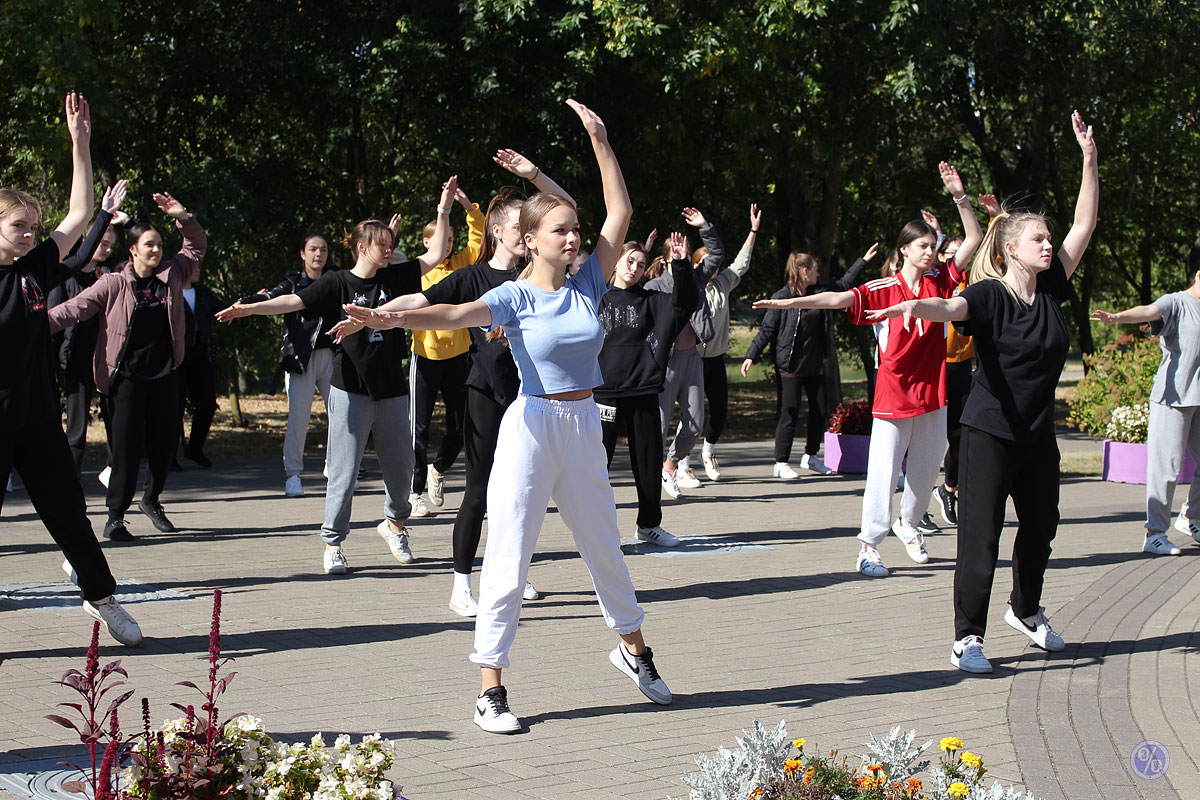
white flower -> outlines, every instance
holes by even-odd
[[[351,743],[351,737],[346,734],[341,734],[335,738],[334,747],[339,750],[344,750],[348,749]]]
[[[314,734],[311,740],[311,745],[318,748],[322,748],[326,747],[324,738],[322,733],[318,732],[319,733]]]

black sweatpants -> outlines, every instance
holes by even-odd
[[[945,475],[944,482],[946,487],[954,489],[958,486],[959,468],[959,455],[962,430],[960,419],[971,385],[973,360],[960,362],[947,362],[946,367],[947,407],[947,438],[948,446],[943,465]]]
[[[12,468],[16,470],[40,519],[77,574],[82,596],[87,601],[101,600],[113,594],[116,584],[87,516],[84,495],[65,434],[60,424],[55,422],[9,431],[0,430],[0,475],[7,476]],[[4,492],[0,489],[0,510],[3,506]]]
[[[466,413],[464,427],[465,473],[465,490],[455,521],[453,531],[453,549],[454,571],[461,574],[470,574],[479,546],[483,521],[487,508],[487,491],[501,422],[507,406],[495,401],[490,394],[472,387],[467,387]]]
[[[657,394],[607,400],[601,407],[602,433],[610,471],[618,436],[622,431],[626,433],[632,469],[638,496],[637,526],[644,528],[658,527],[662,521],[661,498],[661,458],[663,439]],[[614,409],[611,420],[606,418],[606,406]]]
[[[87,431],[90,419],[91,404],[96,392],[92,365],[90,361],[86,364],[79,366],[72,364],[64,372],[63,382],[65,398],[66,420],[66,437],[78,474],[81,470],[85,449]],[[107,406],[102,399],[100,406],[100,414],[105,426],[106,439],[110,438],[110,424],[107,412]],[[111,452],[107,460],[111,461]]]
[[[704,440],[712,444],[716,444],[724,430],[728,416],[728,379],[726,371],[726,355],[702,358],[702,364],[705,396],[707,397],[709,406],[705,419]]]
[[[185,442],[185,454],[202,454],[218,406],[216,397],[215,372],[207,347],[202,346],[187,349],[184,361],[177,372],[179,383],[178,405],[180,421],[180,430],[182,436],[182,420],[185,416],[186,404],[190,400],[193,409],[189,436]]]
[[[785,376],[776,368],[777,407],[778,421],[775,435],[774,458],[777,463],[785,463],[789,461],[798,420],[802,389],[807,397],[808,405],[807,428],[805,451],[807,455],[815,455],[819,453],[827,423],[827,413],[825,398],[825,379],[824,375],[806,376]]]
[[[426,488],[428,469],[427,450],[430,433],[430,425],[438,393],[440,392],[445,410],[446,428],[432,466],[441,474],[451,467],[463,448],[467,394],[466,382],[470,368],[470,354],[466,353],[447,359],[437,360],[421,357],[414,353],[411,358],[410,379],[413,405],[411,417],[414,459],[412,492],[420,494]]]
[[[142,499],[148,503],[157,503],[168,475],[169,464],[176,448],[179,424],[178,409],[178,376],[171,373],[153,380],[131,379],[121,375],[115,377],[109,392],[109,405],[111,420],[113,464],[106,500],[110,519],[122,518],[132,503],[141,459],[145,456],[148,466]]]
[[[960,448],[960,474],[957,553],[954,583],[955,639],[971,635],[984,636],[1008,496],[1013,498],[1018,524],[1012,555],[1013,587],[1009,601],[1015,613],[1022,618],[1037,614],[1040,605],[1044,578],[1059,518],[1059,451],[1053,431],[1026,442],[1008,441],[964,424]]]

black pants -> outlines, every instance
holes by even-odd
[[[148,503],[157,503],[164,487],[171,458],[175,451],[178,433],[178,376],[172,373],[153,380],[131,379],[121,375],[115,377],[109,392],[109,405],[112,422],[112,443],[113,462],[106,502],[110,518],[122,518],[132,503],[141,459],[145,456],[148,466],[142,499]]]
[[[970,389],[972,377],[972,360],[961,362],[947,362],[946,367],[947,405],[947,436],[948,446],[943,465],[945,475],[944,482],[946,487],[953,489],[958,486],[959,466],[959,454],[962,431],[961,416]]]
[[[1059,518],[1059,452],[1053,431],[1028,442],[1012,442],[964,425],[960,448],[960,492],[957,555],[954,584],[955,639],[970,635],[984,636],[1007,498],[1012,497],[1019,524],[1012,554],[1013,587],[1009,601],[1017,616],[1028,617],[1038,613],[1046,570]]]
[[[626,433],[638,500],[637,526],[644,528],[658,527],[662,521],[661,498],[661,458],[663,440],[657,394],[609,400],[604,404],[614,409],[613,418],[608,421],[602,407],[602,433],[610,470],[618,436],[623,429]]]
[[[81,470],[86,443],[86,438],[92,401],[96,393],[92,363],[78,366],[71,364],[64,372],[63,384],[65,397],[66,419],[66,437],[78,474]],[[110,423],[107,411],[107,405],[102,399],[100,405],[100,414],[105,426],[106,439],[110,439]],[[107,462],[111,463],[111,452],[106,440]]]
[[[777,407],[778,421],[775,435],[774,456],[776,462],[783,463],[789,461],[798,418],[802,391],[807,395],[808,407],[807,430],[805,453],[814,456],[819,452],[827,424],[827,412],[825,398],[825,379],[824,375],[786,377],[776,368]]]
[[[64,431],[58,421],[12,431],[0,431],[0,475],[7,476],[13,468],[22,480],[31,502],[46,528],[77,574],[82,596],[85,600],[96,601],[112,595],[116,585],[108,564],[86,515],[85,499]],[[6,493],[0,490],[0,510]]]
[[[413,354],[411,358],[412,424],[414,463],[412,492],[417,494],[425,490],[428,471],[427,449],[430,435],[430,424],[437,396],[440,391],[445,409],[446,429],[433,464],[434,469],[443,474],[451,467],[463,448],[467,394],[466,382],[470,368],[469,353],[440,361]]]
[[[470,574],[480,541],[483,521],[487,508],[487,491],[501,422],[507,406],[496,401],[487,393],[468,386],[464,429],[465,469],[465,488],[463,498],[455,520],[453,531],[453,549],[454,571],[461,574]]]
[[[177,372],[179,384],[178,403],[180,423],[180,436],[182,437],[182,422],[185,415],[186,403],[190,401],[193,409],[189,436],[185,441],[185,454],[202,454],[218,406],[216,397],[215,374],[207,347],[187,348],[185,359]]]
[[[704,440],[711,444],[716,444],[724,430],[728,416],[728,380],[726,370],[726,356],[702,357],[702,364],[705,395],[708,399],[709,407],[705,420]]]

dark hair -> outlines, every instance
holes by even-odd
[[[493,226],[506,224],[512,211],[521,209],[525,201],[523,196],[517,188],[509,186],[502,186],[498,192],[490,201],[486,211],[483,242],[476,263],[485,263],[490,261],[495,254],[497,243],[492,231]]]
[[[314,238],[321,238],[326,244],[328,248],[330,241],[323,233],[318,232],[310,232],[303,237],[301,244],[301,252],[306,248],[308,243]]]
[[[898,236],[896,245],[893,251],[896,257],[896,271],[898,272],[902,269],[904,261],[901,248],[922,237],[929,236],[936,238],[936,232],[934,228],[922,220],[912,220],[904,225]]]
[[[392,249],[395,240],[392,232],[386,223],[381,220],[373,218],[359,222],[355,227],[343,240],[342,244],[351,251],[352,258],[358,259],[358,245],[372,244],[382,240],[388,242],[388,250]]]
[[[937,254],[944,254],[950,244],[957,243],[960,245],[964,242],[964,237],[960,235],[956,235],[952,236],[945,236],[941,244],[937,249]]]
[[[126,226],[126,240],[128,249],[133,249],[145,233],[152,231],[157,232],[162,239],[162,232],[154,224],[141,220],[133,220]]]

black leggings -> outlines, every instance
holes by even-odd
[[[658,527],[662,521],[661,498],[661,458],[663,439],[657,395],[645,395],[608,401],[601,406],[602,432],[610,472],[618,436],[622,430],[626,431],[631,462],[638,498],[637,526],[644,528]],[[605,419],[605,406],[614,409],[613,420]]]
[[[121,375],[115,376],[109,392],[109,405],[111,421],[113,465],[106,500],[110,519],[122,518],[132,503],[141,460],[145,456],[148,466],[142,498],[147,503],[157,503],[166,481],[169,465],[177,445],[179,426],[178,390],[179,378],[173,372],[165,376],[151,380],[131,379]]]
[[[972,377],[972,360],[961,362],[947,362],[946,367],[947,407],[947,438],[948,446],[943,465],[945,475],[944,482],[947,488],[954,489],[958,486],[960,441],[962,434],[961,415],[970,389]]]
[[[775,436],[774,457],[777,464],[789,461],[799,414],[802,389],[807,397],[808,404],[807,433],[805,451],[807,455],[815,455],[819,452],[827,422],[827,412],[825,398],[825,375],[784,377],[776,368],[777,406],[778,422]]]
[[[470,575],[479,546],[483,521],[487,508],[487,491],[500,425],[507,406],[494,400],[490,394],[473,387],[468,387],[464,428],[465,472],[465,490],[455,521],[453,531],[453,550],[454,572]]]
[[[702,358],[704,389],[709,405],[708,413],[705,418],[704,440],[711,444],[716,444],[725,428],[728,416],[728,380],[726,370],[726,356],[717,356]]]
[[[76,366],[72,364],[65,370],[63,383],[64,387],[66,414],[66,436],[76,467],[77,474],[81,471],[92,400],[95,395],[95,385],[92,365],[90,361],[86,365]],[[107,404],[101,395],[100,414],[104,424],[107,439],[111,438],[109,417],[107,411]],[[106,441],[107,463],[111,463],[111,452]]]
[[[430,434],[430,425],[438,393],[441,393],[445,411],[445,431],[432,466],[441,474],[451,467],[463,448],[467,391],[466,382],[470,368],[470,357],[468,352],[451,358],[436,360],[412,354],[412,414],[414,463],[412,492],[418,494],[425,490],[428,472],[427,450]]]

